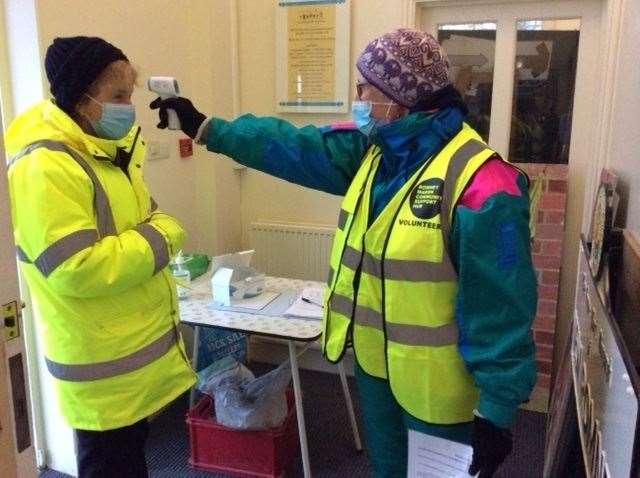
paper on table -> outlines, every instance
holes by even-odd
[[[429,435],[410,429],[408,443],[409,449],[407,478],[469,478],[468,469],[471,463],[473,450],[471,446]]]
[[[306,287],[302,289],[301,298],[305,298],[312,303],[313,303],[322,307],[324,287]]]
[[[283,316],[288,317],[296,317],[314,319],[321,319],[323,314],[322,300],[323,288],[303,288],[301,292],[293,303],[284,311]],[[306,301],[302,299],[307,299]]]

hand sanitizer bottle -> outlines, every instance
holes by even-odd
[[[190,284],[191,280],[190,274],[189,270],[184,267],[185,259],[181,250],[180,250],[177,255],[174,261],[176,266],[173,270],[173,276],[176,282],[178,298],[182,300],[188,298],[188,285]]]

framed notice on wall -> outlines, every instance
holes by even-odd
[[[345,113],[349,111],[348,101],[349,93],[350,0],[278,0],[276,7],[276,112],[314,113]]]

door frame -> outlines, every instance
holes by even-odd
[[[17,301],[16,321],[20,335],[10,340],[5,339],[4,320],[0,317],[0,428],[0,442],[3,446],[0,450],[0,462],[5,462],[5,465],[0,464],[0,475],[5,476],[30,477],[36,475],[36,464],[30,390],[30,382],[27,364],[28,356],[25,346],[24,320],[20,318],[22,314],[22,302],[20,293],[17,262],[15,256],[15,248],[12,233],[6,162],[5,160],[4,135],[0,136],[0,237],[1,241],[0,260],[0,305],[13,301]],[[8,365],[10,358],[22,356],[22,372],[24,379],[23,383],[26,402],[27,424],[30,440],[29,446],[18,452],[15,431],[13,389],[14,384],[10,379]],[[0,132],[4,131],[3,126],[2,109],[0,106]]]
[[[20,347],[23,353],[23,362],[25,366],[28,387],[27,392],[31,425],[31,438],[35,456],[35,463],[38,468],[43,468],[47,466],[46,446],[41,378],[41,369],[35,325],[30,292],[16,264],[18,279],[19,298],[23,305],[21,323],[20,322],[22,343]],[[10,2],[0,0],[0,163],[0,176],[5,179],[7,175],[6,165],[7,159],[3,141],[5,129],[16,116],[13,85],[13,77],[15,73],[12,69],[10,36],[8,22],[11,14],[6,11],[22,7],[14,1]],[[8,196],[0,199],[9,203]],[[13,230],[9,222],[9,231]],[[9,238],[13,245],[13,237]],[[34,96],[39,93],[34,92]]]
[[[418,6],[420,15],[416,15],[417,26],[427,31],[437,31],[437,25],[446,22],[454,24],[459,23],[493,22],[497,23],[494,73],[494,81],[491,110],[491,123],[489,143],[504,157],[508,158],[514,81],[514,74],[517,37],[516,21],[528,19],[557,19],[580,18],[581,22],[578,64],[576,74],[576,90],[574,96],[574,111],[572,125],[572,138],[570,152],[570,164],[584,156],[579,148],[586,142],[572,139],[577,135],[586,135],[590,123],[583,118],[591,118],[593,107],[593,96],[589,96],[589,86],[594,87],[592,79],[597,71],[596,55],[591,54],[593,45],[597,48],[600,43],[592,39],[598,39],[601,0],[565,0],[553,3],[544,1],[534,2],[497,2],[493,0],[471,5],[464,2],[424,2],[427,6]]]
[[[17,463],[14,451],[16,447],[12,423],[11,407],[9,406],[10,398],[9,379],[6,366],[7,360],[4,348],[4,344],[0,348],[0,476],[4,476],[12,478],[17,476]],[[0,321],[0,336],[4,342],[4,323]],[[0,135],[0,153],[2,150],[2,138]],[[2,123],[0,117],[0,124]]]

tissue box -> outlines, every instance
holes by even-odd
[[[222,267],[215,271],[211,279],[213,299],[216,303],[227,306],[231,305],[231,299],[239,300],[246,299],[257,296],[264,291],[265,283],[265,275],[248,266],[239,266],[232,268]]]

